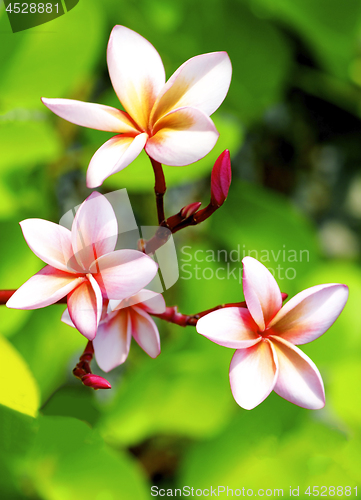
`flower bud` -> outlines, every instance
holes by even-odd
[[[91,387],[94,389],[110,389],[111,385],[107,380],[100,376],[95,374],[86,374],[81,379],[84,385]]]
[[[217,159],[212,170],[211,179],[211,205],[221,206],[227,198],[229,189],[231,182],[231,170],[230,155],[229,150],[225,150]]]
[[[181,217],[185,219],[189,217],[194,214],[198,210],[201,205],[201,202],[194,202],[182,208],[180,212]]]

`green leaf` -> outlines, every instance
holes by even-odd
[[[8,340],[0,336],[0,354],[1,376],[0,404],[30,416],[36,416],[39,405],[39,391],[35,379],[21,355],[17,351]]]
[[[107,447],[98,435],[83,422],[71,418],[59,417],[40,417],[39,422],[39,431],[34,444],[27,458],[27,469],[24,473],[40,496],[49,500],[77,500],[81,498],[115,500],[121,496],[122,500],[147,500],[149,496],[149,491],[143,474],[130,457],[119,450],[116,452]]]
[[[326,2],[321,0],[294,0],[290,2],[286,0],[250,0],[250,3],[257,7],[257,11],[265,16],[280,20],[301,35],[315,53],[316,57],[326,68],[341,78],[348,78],[351,60],[355,57],[355,52],[361,17],[361,3],[357,0],[346,0],[342,4],[337,0],[330,0]]]
[[[0,33],[0,45],[6,48],[7,56],[2,62],[0,88],[0,109],[4,112],[13,109],[15,104],[18,109],[24,107],[45,109],[40,100],[41,96],[50,97],[66,97],[83,86],[87,86],[90,76],[101,52],[105,61],[106,38],[102,38],[103,28],[103,20],[101,8],[96,2],[89,0],[85,3],[81,2],[67,14],[48,23],[16,34]]]
[[[161,356],[156,359],[146,359],[131,372],[127,373],[112,403],[107,407],[103,417],[99,423],[99,429],[106,440],[111,444],[133,445],[159,433],[164,434],[186,436],[191,438],[212,436],[225,426],[234,407],[230,392],[227,369],[232,351],[220,348],[197,334],[194,327],[185,329],[172,325],[174,333],[182,338],[177,342],[173,340],[171,346],[163,346]],[[132,349],[138,348],[133,344]]]

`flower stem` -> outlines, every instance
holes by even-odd
[[[161,163],[157,162],[157,161],[150,157],[150,159],[153,169],[155,177],[155,184],[154,189],[156,197],[156,201],[158,220],[158,225],[164,225],[165,220],[164,203],[164,195],[166,191],[166,184],[163,169]]]

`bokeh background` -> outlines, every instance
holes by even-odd
[[[0,288],[15,288],[43,266],[24,242],[18,222],[32,216],[58,222],[65,211],[83,201],[90,191],[85,188],[85,170],[92,155],[110,134],[81,128],[59,119],[42,106],[39,97],[62,97],[118,105],[108,77],[105,54],[108,37],[114,24],[125,24],[150,40],[162,56],[168,77],[186,59],[205,52],[227,50],[233,63],[233,79],[227,99],[213,117],[222,136],[209,157],[187,168],[164,167],[167,181],[166,209],[169,216],[192,201],[208,202],[211,168],[216,157],[227,147],[232,153],[233,181],[227,203],[204,224],[174,235],[179,258],[189,260],[187,268],[181,268],[179,281],[164,294],[169,305],[179,304],[181,312],[192,314],[220,303],[243,300],[242,287],[236,278],[218,280],[211,274],[227,262],[195,262],[195,250],[230,250],[270,252],[269,268],[280,266],[279,285],[290,296],[317,283],[342,282],[350,287],[350,300],[338,321],[323,337],[303,348],[321,370],[326,388],[326,408],[312,412],[295,406],[274,394],[253,411],[242,410],[233,400],[227,379],[232,350],[211,343],[191,329],[161,323],[162,355],[153,361],[133,342],[128,362],[108,375],[114,389],[97,392],[83,386],[70,373],[86,343],[81,335],[59,321],[64,305],[33,311],[0,310],[0,497],[5,500],[144,500],[151,498],[149,486],[206,488],[222,485],[232,488],[284,488],[284,497],[299,486],[301,499],[309,485],[351,487],[361,484],[361,271],[360,267],[361,185],[361,2],[357,0],[183,0],[176,3],[163,0],[81,0],[71,12],[47,24],[13,35],[3,7],[0,3]],[[139,224],[156,224],[152,169],[144,154],[124,171],[108,179],[101,189],[103,193],[126,187]],[[290,249],[299,258],[289,262]],[[241,262],[231,263],[238,273]],[[310,257],[299,259],[301,249]]]

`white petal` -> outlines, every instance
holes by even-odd
[[[153,319],[149,315],[149,314],[137,306],[131,308],[132,335],[138,344],[150,357],[155,358],[160,354],[160,341],[158,329]]]
[[[294,404],[309,409],[319,409],[323,407],[325,403],[324,387],[321,376],[316,366],[308,356],[307,356],[299,349],[283,339],[271,336],[270,339],[275,350],[279,366],[279,374],[274,389],[277,394]]]
[[[76,277],[72,274],[66,273],[50,266],[46,266],[33,276],[18,289],[11,297],[7,303],[7,307],[17,309],[25,309],[25,310],[41,308],[53,304],[68,294],[86,280],[86,277]]]
[[[70,317],[70,315],[68,309],[69,308],[66,308],[63,313],[61,317],[61,321],[71,327],[76,328]]]
[[[162,61],[157,51],[145,38],[133,31],[123,26],[115,26],[112,31],[109,41],[107,53],[108,68],[111,80],[115,91],[124,108],[141,128],[146,131],[148,124],[149,116],[157,96],[164,85],[165,81],[165,73]]]
[[[51,266],[68,273],[79,272],[78,265],[73,255],[73,251],[71,243],[71,234],[69,230],[62,226],[42,219],[27,219],[20,223],[25,239],[31,250],[42,260]]]
[[[97,334],[93,342],[95,357],[98,365],[103,371],[108,372],[117,366],[125,362],[128,356],[131,340],[131,322],[128,310],[122,310],[108,321],[100,324],[98,328]]]
[[[190,59],[180,66],[167,82],[160,93],[152,111],[151,118],[153,124],[162,116],[174,109],[189,106],[199,109],[209,116],[218,108],[225,98],[229,88],[232,72],[232,68],[230,60],[226,52],[215,52],[197,56]]]
[[[141,308],[150,313],[160,314],[164,312],[166,308],[166,305],[163,296],[159,293],[154,292],[150,290],[144,289],[126,299],[120,301],[112,300],[109,301],[109,311],[118,310],[123,308],[132,306],[136,305]]]
[[[42,102],[54,113],[64,119],[77,125],[99,130],[120,133],[135,133],[139,132],[128,115],[122,111],[115,108],[104,105],[73,100],[63,99],[52,99],[42,98]]]
[[[257,326],[253,320],[249,312],[246,308],[230,307],[214,311],[204,316],[199,319],[196,326],[197,332],[203,335],[212,341],[220,345],[231,348],[242,349],[247,348],[261,341],[262,337],[257,334]]]
[[[189,107],[174,110],[166,115],[157,122],[153,131],[154,135],[148,139],[145,149],[148,155],[157,161],[172,166],[184,166],[199,160],[210,152],[216,143],[218,138],[219,134],[212,121],[208,116],[198,109]]]
[[[273,389],[277,378],[277,362],[274,356],[273,350],[270,342],[266,340],[246,349],[237,350],[232,359],[230,366],[230,373],[229,373],[232,392],[237,403],[242,407],[248,410],[252,409],[262,402],[270,393]]]
[[[70,318],[74,325],[84,336],[90,340],[93,340],[96,334],[99,323],[102,310],[102,298],[99,286],[91,275],[87,275],[88,279],[72,292],[68,295],[67,304]]]
[[[117,242],[118,232],[118,226],[116,217],[113,209],[106,197],[97,192],[93,192],[82,204],[77,211],[72,226],[71,234],[73,250],[77,260],[84,270],[87,271],[92,263],[99,257],[113,251]]]
[[[94,262],[90,269],[98,283],[103,293],[107,298],[120,300],[131,296],[138,292],[152,280],[157,273],[158,265],[148,256],[136,250],[118,250],[101,257]]]
[[[264,331],[270,321],[282,306],[282,295],[275,279],[265,266],[253,258],[248,256],[242,260],[243,266],[243,290],[247,306],[254,320],[258,325],[261,331]]]
[[[102,145],[93,156],[89,164],[87,172],[87,187],[91,188],[95,188],[101,185],[105,179],[127,167],[140,153],[144,147],[148,137],[147,134],[139,134],[135,136],[130,136],[118,135],[113,137]]]
[[[348,287],[340,284],[328,284],[315,286],[305,290],[298,294],[287,302],[273,319],[269,325],[274,335],[280,336],[293,344],[300,345],[313,341],[326,332],[335,321],[342,311],[347,301],[348,295]]]

